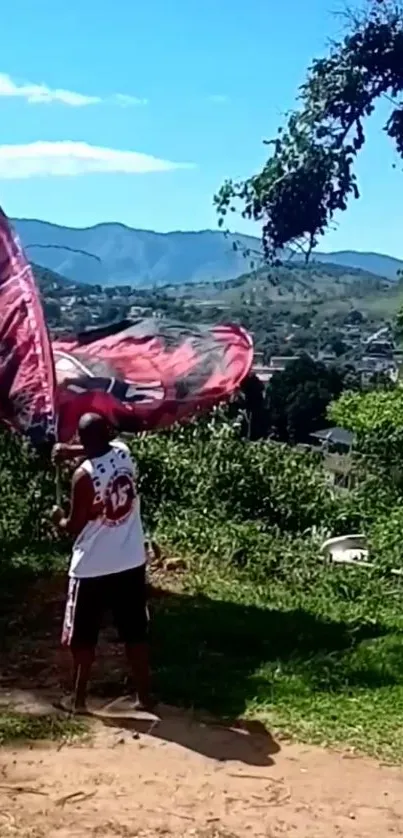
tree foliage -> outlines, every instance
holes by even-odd
[[[229,415],[235,416],[239,411],[242,416],[242,425],[241,423],[242,436],[252,441],[267,437],[268,429],[268,415],[265,396],[265,388],[263,383],[255,373],[250,373],[243,381],[238,394],[235,398],[229,410]]]
[[[146,434],[132,440],[131,445],[139,466],[142,509],[147,530],[166,550],[213,560],[217,564],[240,568],[264,582],[270,577],[310,584],[322,574],[317,551],[323,530],[335,535],[361,529],[369,535],[383,563],[397,566],[397,531],[401,516],[399,509],[403,495],[403,480],[392,480],[392,469],[386,465],[391,435],[378,438],[383,459],[369,461],[370,467],[360,485],[346,496],[334,494],[326,482],[322,464],[318,456],[270,441],[250,442],[241,438],[239,421],[228,421],[220,410],[211,415],[159,434]],[[3,431],[0,435],[0,473],[2,488],[0,499],[0,580],[4,588],[17,568],[42,573],[52,566],[61,548],[68,554],[69,545],[60,543],[50,524],[49,511],[54,502],[54,475],[15,437]],[[386,535],[392,528],[391,551],[387,551]],[[67,505],[69,476],[65,474],[65,500]],[[393,509],[393,522],[381,528]]]
[[[344,392],[339,399],[330,406],[329,414],[333,422],[355,433],[381,432],[385,430],[403,431],[403,389],[399,387],[391,391],[385,390],[375,390],[363,393]]]
[[[284,442],[308,442],[311,433],[327,425],[327,408],[331,401],[339,396],[343,388],[343,375],[336,369],[327,367],[322,363],[314,361],[308,356],[302,356],[297,360],[291,361],[282,372],[275,373],[271,379],[268,391],[268,409],[270,426],[278,439]]]
[[[219,411],[211,416],[159,434],[147,434],[132,440],[133,452],[139,466],[142,508],[147,530],[168,547],[181,547],[185,552],[211,555],[223,560],[260,565],[262,574],[280,560],[283,545],[287,544],[289,556],[293,539],[298,539],[306,529],[323,524],[332,513],[332,497],[314,457],[283,446],[262,442],[252,443],[240,437],[239,423],[226,420]],[[51,554],[60,544],[50,525],[49,512],[54,502],[54,481],[51,471],[40,468],[36,457],[23,446],[19,439],[3,431],[0,435],[0,473],[2,484],[0,503],[0,576],[31,554]],[[64,500],[68,501],[68,474]]]
[[[357,156],[365,144],[364,125],[380,97],[385,96],[391,101],[391,112],[384,130],[394,143],[398,154],[403,158],[403,105],[401,97],[403,90],[403,5],[392,0],[371,0],[364,13],[348,16],[348,30],[344,38],[332,44],[328,57],[314,60],[300,89],[299,108],[289,115],[285,127],[281,127],[276,138],[267,142],[273,150],[262,171],[243,182],[226,181],[215,198],[221,227],[228,212],[242,206],[242,216],[262,223],[264,256],[274,261],[285,247],[296,247],[303,250],[307,259],[336,212],[346,210],[350,197],[360,197],[354,170]]]
[[[364,466],[365,471],[372,481],[375,488],[373,495],[374,506],[379,505],[382,491],[389,497],[388,513],[393,503],[401,503],[401,495],[403,495],[403,390],[399,387],[393,390],[374,390],[367,393],[344,392],[340,399],[329,407],[329,416],[334,422],[355,433],[355,448]]]

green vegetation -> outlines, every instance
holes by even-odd
[[[351,321],[352,312],[359,312],[363,324],[374,330],[395,316],[403,300],[402,284],[360,270],[336,265],[313,262],[307,265],[299,264],[262,269],[239,277],[232,281],[167,286],[158,292],[159,300],[150,300],[151,307],[162,309],[165,314],[190,322],[199,321],[210,322],[235,321],[245,326],[253,333],[257,350],[263,352],[266,361],[271,355],[284,355],[303,349],[315,353],[319,350],[332,350],[334,341],[340,337],[340,330]]]
[[[178,296],[192,304],[197,305],[225,307],[226,306],[239,307],[243,305],[269,305],[275,303],[324,303],[340,299],[363,299],[372,294],[391,291],[396,283],[386,278],[359,269],[311,261],[308,265],[293,263],[271,268],[264,268],[242,275],[236,279],[218,282],[202,283],[189,283],[172,287],[172,295]]]
[[[340,399],[331,407],[331,415],[334,422],[342,425],[355,433],[370,433],[374,432],[380,434],[385,431],[390,433],[403,430],[403,389],[399,387],[389,392],[376,390],[364,394],[345,392]]]
[[[303,741],[354,747],[363,752],[399,761],[403,758],[402,721],[403,676],[401,657],[403,649],[402,620],[398,588],[376,576],[367,578],[363,572],[317,569],[318,560],[307,556],[306,546],[297,553],[294,545],[294,567],[283,580],[274,574],[264,583],[202,563],[191,573],[186,585],[188,599],[172,596],[160,604],[155,619],[155,644],[159,687],[166,700],[203,708],[228,717],[244,714]]]
[[[399,156],[403,158],[403,113],[401,105],[403,78],[401,55],[403,40],[403,6],[395,0],[370,0],[364,11],[350,14],[348,31],[341,41],[332,43],[327,57],[314,60],[300,89],[300,107],[289,115],[285,127],[281,127],[275,139],[267,144],[272,147],[272,153],[261,172],[240,183],[226,182],[215,199],[221,226],[231,208],[235,210],[240,202],[244,217],[261,222],[263,250],[270,261],[276,261],[284,248],[294,246],[308,258],[336,213],[346,211],[350,197],[359,198],[359,192],[354,169],[357,157],[365,143],[365,121],[372,114],[379,99],[383,98],[392,104],[385,130],[395,146]]]
[[[403,759],[403,713],[402,618],[399,581],[389,575],[389,568],[403,565],[396,536],[401,532],[402,514],[388,521],[392,506],[397,515],[401,489],[392,479],[380,488],[376,481],[380,472],[374,456],[368,456],[361,482],[348,496],[334,495],[326,484],[320,461],[315,456],[273,443],[240,440],[238,426],[216,410],[213,415],[165,433],[137,438],[132,445],[139,461],[146,525],[168,555],[183,555],[188,570],[153,602],[153,639],[156,686],[162,700],[196,708],[229,718],[244,714],[307,741],[349,744],[362,750],[395,760]],[[19,655],[29,661],[33,684],[58,638],[60,616],[46,587],[48,578],[60,571],[61,557],[46,523],[53,496],[52,478],[19,442],[4,433],[0,439],[0,473],[3,491],[0,500],[0,568],[2,607],[2,660],[6,671],[11,655],[15,665]],[[325,567],[317,557],[324,529],[336,534],[362,527],[375,547],[376,569],[370,572]],[[3,737],[27,730],[9,717]],[[113,689],[113,681],[103,678],[103,689]],[[35,515],[28,514],[29,506],[35,500]],[[35,649],[42,659],[35,664]]]
[[[84,734],[85,728],[77,719],[52,715],[34,715],[26,713],[15,712],[12,708],[6,706],[1,708],[0,715],[0,745],[6,745],[12,742],[21,741],[56,741]]]
[[[173,580],[153,603],[155,684],[162,700],[232,718],[246,715],[306,741],[346,745],[396,761],[403,761],[403,625],[400,578],[390,571],[403,568],[401,537],[403,522],[403,418],[401,389],[345,393],[346,374],[303,358],[272,379],[267,403],[256,382],[249,381],[239,404],[165,433],[140,436],[131,443],[139,465],[146,527],[167,555],[183,557],[187,572]],[[244,238],[232,259],[224,258],[224,238],[215,233],[185,234],[197,249],[185,260],[177,234],[170,235],[171,262],[155,263],[159,277],[173,278],[173,264],[178,264],[177,284],[154,290],[74,286],[53,272],[35,267],[51,328],[81,329],[95,322],[117,321],[137,306],[143,316],[156,312],[190,322],[237,319],[252,331],[262,355],[329,350],[346,364],[356,352],[348,337],[357,326],[360,346],[364,331],[396,312],[403,290],[391,267],[387,279],[339,265],[301,264],[281,268],[276,259],[295,246],[308,257],[336,212],[345,210],[350,196],[359,197],[353,167],[365,140],[364,123],[379,96],[387,94],[394,108],[385,129],[403,156],[402,73],[403,15],[398,4],[388,0],[372,0],[367,14],[353,19],[344,41],[333,45],[328,58],[314,62],[301,91],[301,106],[274,141],[273,152],[262,172],[241,184],[225,183],[215,201],[223,223],[228,211],[240,201],[245,216],[262,222],[263,249],[271,265],[231,281],[186,284],[186,279],[212,279],[200,272],[200,252],[215,247],[214,275],[231,278],[243,269],[242,247],[252,250],[257,242]],[[4,432],[0,436],[0,650],[4,672],[30,680],[30,690],[45,686],[51,652],[58,641],[64,545],[56,541],[48,520],[55,488],[50,468],[17,439]],[[295,444],[325,420],[327,409],[329,419],[355,432],[355,448],[351,464],[355,480],[349,493],[334,493],[326,481],[321,456],[260,438],[263,426],[274,426],[279,441]],[[367,535],[373,566],[370,570],[326,566],[318,554],[325,536],[360,531]],[[79,731],[67,720],[50,717],[30,718],[6,708],[0,718],[0,743],[17,738],[58,737]],[[132,279],[134,233],[142,254],[153,235],[114,226],[105,281],[112,263],[115,277]],[[94,280],[100,271],[98,255],[92,259],[81,238],[89,231],[77,231],[82,248],[73,268]],[[122,674],[110,671],[94,689],[114,689]],[[92,252],[105,237],[103,226],[92,231]],[[34,238],[40,245],[46,224],[22,222],[36,225]],[[239,406],[249,415],[249,440],[245,439],[245,418],[236,413]],[[141,272],[150,285],[154,280],[143,260]],[[377,255],[367,254],[372,266]]]
[[[303,356],[297,360],[287,365],[283,372],[274,373],[267,392],[267,411],[271,428],[275,431],[276,438],[283,442],[309,442],[310,434],[326,426],[326,413],[328,405],[341,394],[344,386],[344,375],[335,367],[328,367],[321,363],[313,361],[309,356]]]
[[[152,290],[131,289],[127,287],[76,286],[51,271],[34,265],[34,271],[41,293],[48,325],[53,332],[71,334],[91,326],[121,321],[129,317],[148,317],[154,314],[188,323],[239,322],[253,333],[256,350],[262,353],[266,362],[272,355],[285,355],[307,350],[314,355],[319,351],[337,352],[343,363],[355,360],[358,343],[356,334],[350,341],[343,333],[346,326],[359,325],[363,337],[394,317],[403,300],[401,282],[392,283],[385,279],[357,270],[316,263],[312,265],[261,271],[242,276],[233,281],[173,286]]]

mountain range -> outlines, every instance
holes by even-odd
[[[169,284],[202,283],[233,279],[250,270],[252,260],[259,261],[260,242],[257,238],[235,234],[226,235],[220,231],[178,232],[161,233],[134,229],[118,223],[106,223],[83,229],[65,227],[38,220],[14,219],[13,223],[21,239],[30,260],[75,282],[108,286],[125,285],[145,288]],[[328,253],[316,252],[312,261],[353,268],[393,280],[398,279],[398,272],[403,270],[403,261],[386,255],[351,251]]]

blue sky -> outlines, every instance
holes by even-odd
[[[217,226],[211,196],[227,176],[244,177],[259,169],[266,157],[262,139],[274,135],[285,111],[292,106],[308,63],[325,51],[328,38],[340,32],[341,20],[333,14],[341,5],[335,0],[187,0],[71,0],[65,4],[54,0],[13,0],[2,8],[2,46],[0,60],[0,199],[10,216],[34,217],[74,226],[86,226],[101,221],[120,221],[135,227],[160,230],[199,229]],[[381,130],[386,111],[384,105],[369,126],[368,144],[358,168],[362,199],[353,205],[323,242],[323,248],[374,250],[403,257],[401,222],[403,174],[393,168],[394,152]],[[260,232],[240,221],[233,226],[246,232]]]

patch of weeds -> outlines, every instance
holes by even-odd
[[[33,741],[57,741],[82,735],[86,733],[86,727],[82,720],[66,717],[62,717],[55,714],[36,715],[14,711],[12,708],[4,707],[0,713],[0,745],[5,745],[16,742]]]

